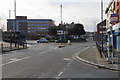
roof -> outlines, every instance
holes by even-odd
[[[27,19],[27,21],[54,21],[51,19]],[[7,19],[7,21],[14,21],[16,19]]]
[[[113,0],[111,0],[108,6],[105,11],[105,15],[109,10],[109,9],[113,2]]]

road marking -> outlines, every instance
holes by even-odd
[[[45,51],[38,54],[41,54],[52,51],[53,50],[47,50],[49,51]],[[57,47],[53,48],[56,49],[57,49]]]
[[[53,48],[56,49],[57,49],[57,47]]]
[[[77,55],[82,52],[91,47],[87,47],[83,49],[78,52],[76,53],[78,54],[74,54]],[[73,55],[73,56],[74,56],[75,55]]]
[[[47,50],[49,51],[45,51],[38,54],[41,54],[46,53],[51,51],[53,50]]]
[[[22,60],[30,58],[32,56],[27,56],[29,57],[20,58],[22,59],[17,59],[17,58],[12,61],[9,62],[1,65],[0,66],[2,66],[13,63],[13,62],[17,62]]]
[[[61,71],[58,75],[58,77],[62,75],[64,73],[62,72]]]
[[[63,60],[70,61],[70,59],[68,58],[63,58]]]
[[[71,57],[74,59],[79,62],[92,67],[98,69],[98,67],[88,64],[78,60],[74,57]]]

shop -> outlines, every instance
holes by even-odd
[[[116,50],[117,49],[118,51],[120,51],[120,23],[117,23],[116,25],[113,26],[116,29],[114,30],[114,36],[115,36],[115,39],[114,39],[114,37],[113,37],[113,40],[115,40],[115,41],[113,41],[113,44],[114,44]],[[114,43],[115,42],[115,43]]]

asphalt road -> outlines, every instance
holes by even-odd
[[[86,42],[76,43],[72,43],[72,45],[68,45],[68,46],[62,48],[58,48],[56,44],[55,46],[55,43],[36,43],[36,41],[29,41],[29,45],[28,43],[29,48],[27,49],[18,50],[14,51],[8,52],[2,55],[2,63],[0,66],[2,66],[2,77],[5,78],[117,78],[118,76],[118,72],[115,72],[103,69],[98,69],[84,63],[76,60],[72,57],[79,52],[84,50],[86,48],[93,44],[92,42]]]

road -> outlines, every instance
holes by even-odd
[[[18,50],[14,51],[8,52],[2,55],[2,63],[0,66],[2,66],[2,77],[5,78],[117,78],[119,73],[103,69],[97,69],[93,67],[82,62],[78,61],[72,57],[79,52],[84,50],[86,48],[93,44],[92,42],[86,42],[72,43],[72,45],[68,45],[68,46],[62,48],[58,48],[56,44],[55,46],[55,43],[36,43],[36,41],[29,41],[29,48],[27,49]]]

